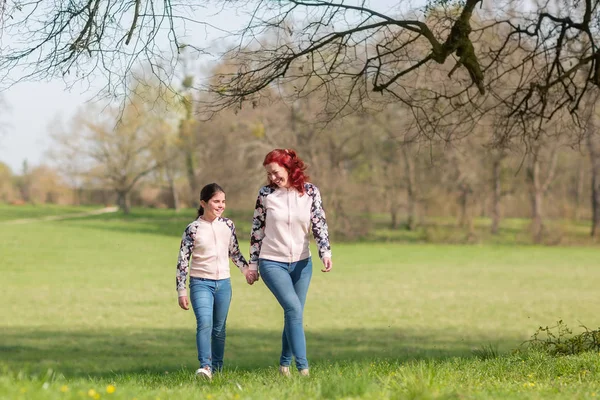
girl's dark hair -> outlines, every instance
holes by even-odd
[[[218,193],[225,193],[223,189],[216,183],[211,183],[203,187],[200,193],[200,201],[208,202],[212,197]],[[197,219],[204,214],[204,209],[200,204],[198,210]]]

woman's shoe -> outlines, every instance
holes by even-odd
[[[195,374],[197,378],[200,378],[208,380],[212,380],[212,373],[211,368],[207,366],[208,367],[203,367],[198,369]]]
[[[289,377],[291,376],[290,370],[289,366],[279,366],[279,372],[282,376]]]
[[[309,373],[309,369],[307,368],[305,369],[303,369],[299,370],[299,374],[302,376],[307,376],[311,375]]]

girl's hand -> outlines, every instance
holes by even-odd
[[[186,296],[180,296],[178,299],[179,306],[184,310],[189,310],[189,306],[188,297]]]
[[[322,260],[324,267],[325,268],[320,271],[324,272],[330,272],[332,268],[332,261],[330,257],[324,257]]]
[[[248,284],[252,285],[253,283],[259,279],[259,276],[257,271],[251,270],[248,268],[244,268],[243,273],[246,278]]]

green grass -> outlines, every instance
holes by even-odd
[[[436,243],[457,244],[490,244],[515,245],[532,244],[533,239],[530,229],[530,220],[518,218],[505,218],[501,220],[499,232],[495,236],[491,232],[491,218],[475,218],[473,222],[473,228],[471,232],[457,224],[456,218],[446,217],[428,217],[412,231],[408,230],[402,225],[397,229],[391,229],[389,215],[376,214],[369,217],[373,228],[360,240],[370,242]],[[591,225],[590,221],[584,220],[578,221],[554,219],[545,219],[544,226],[543,245],[596,245],[596,241],[590,237]]]
[[[135,210],[129,217],[116,214],[30,224],[0,225],[0,274],[2,281],[0,320],[0,399],[88,399],[92,398],[139,399],[290,399],[353,398],[367,399],[592,398],[600,396],[600,354],[592,353],[557,358],[533,352],[512,353],[542,325],[551,325],[562,318],[572,329],[582,323],[593,329],[599,325],[597,309],[600,252],[590,247],[561,247],[360,243],[334,243],[334,273],[314,273],[304,317],[312,377],[285,379],[276,374],[283,313],[262,282],[249,287],[238,272],[233,275],[234,296],[229,317],[225,372],[210,383],[194,381],[196,362],[193,313],[178,309],[175,288],[175,263],[181,233],[192,216],[190,209],[177,216],[166,210]],[[107,393],[108,385],[115,385],[115,393]],[[246,254],[247,242],[241,243]]]
[[[76,214],[101,208],[102,207],[90,206],[73,206],[51,205],[34,205],[30,204],[18,205],[12,205],[0,203],[0,221],[7,221],[23,219],[51,217],[49,216]]]

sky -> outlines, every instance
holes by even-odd
[[[76,112],[88,102],[96,100],[99,90],[90,87],[103,88],[106,81],[102,77],[91,79],[85,84],[78,84],[70,81],[66,82],[59,78],[50,81],[38,82],[20,82],[7,89],[0,91],[0,161],[8,165],[14,173],[21,173],[23,169],[23,163],[26,159],[29,168],[48,162],[46,154],[52,143],[49,134],[49,126],[59,118],[66,126]],[[242,16],[234,13],[218,13],[214,10],[203,9],[205,19],[218,26],[225,29],[236,29],[243,21]],[[193,44],[201,46],[206,45],[212,37],[203,29],[186,26],[186,34],[199,39]],[[3,45],[8,45],[6,35],[0,38],[4,40]],[[168,47],[163,44],[162,48]]]
[[[59,78],[48,82],[21,82],[0,93],[0,161],[8,165],[14,173],[21,173],[23,169],[23,162],[27,160],[29,168],[40,165],[47,162],[45,155],[51,144],[49,133],[49,126],[57,119],[67,122],[73,117],[76,111],[88,101],[93,99],[98,92],[83,85],[72,85],[68,90],[66,82]],[[240,26],[245,19],[242,15],[229,12],[211,15],[207,14],[210,18],[210,22],[224,29],[233,30]],[[375,0],[370,3],[376,5],[376,9],[385,12],[403,2],[395,0]],[[191,32],[192,36],[207,38],[206,32],[202,31],[195,35]],[[91,82],[99,87],[103,86],[102,82]],[[410,2],[414,7],[414,2],[419,3],[419,0],[414,0]],[[195,43],[200,46],[204,43]]]
[[[14,173],[22,173],[23,161],[27,160],[29,167],[42,164],[44,160],[44,153],[51,143],[48,137],[48,127],[54,119],[59,118],[65,121],[72,117],[75,111],[89,99],[90,93],[86,93],[83,89],[77,90],[73,89],[69,91],[65,89],[65,83],[59,79],[49,82],[23,82],[1,93],[7,108],[1,112],[6,115],[2,117],[3,131],[0,135],[0,160],[9,166]]]

